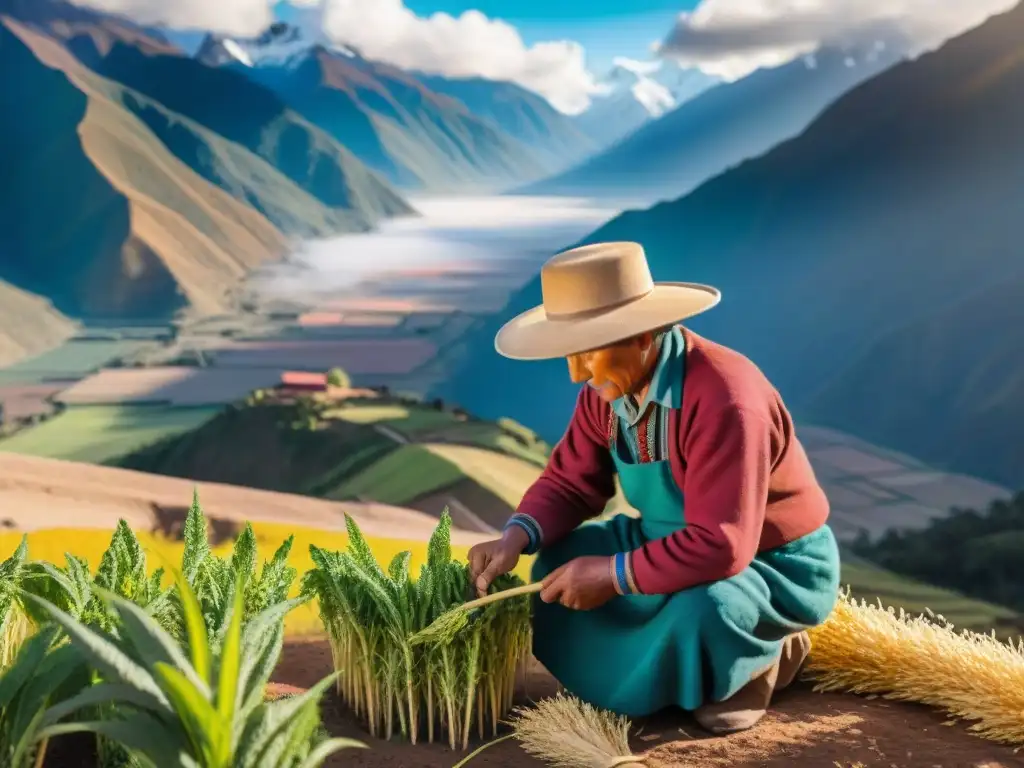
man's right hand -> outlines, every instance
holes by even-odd
[[[523,551],[527,548],[529,541],[527,533],[517,526],[510,526],[500,539],[491,540],[474,545],[470,550],[468,556],[470,570],[479,596],[485,596],[491,584],[497,577],[510,572],[515,568]]]

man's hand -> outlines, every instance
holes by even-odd
[[[469,551],[468,558],[470,569],[479,596],[484,596],[494,579],[513,570],[516,566],[522,553],[528,545],[529,540],[525,532],[517,526],[511,526],[500,539],[482,542],[473,546]]]
[[[547,603],[557,602],[568,608],[578,610],[590,610],[600,607],[619,594],[615,587],[610,556],[587,556],[573,559],[550,573],[544,580],[540,598]]]

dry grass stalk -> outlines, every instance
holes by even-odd
[[[1024,744],[1024,639],[1007,643],[991,635],[956,630],[941,617],[913,616],[856,600],[846,592],[825,624],[812,632],[813,647],[805,674],[816,682],[816,690],[876,694],[889,699],[916,702],[940,708],[955,718],[970,722],[969,730],[984,738],[1007,744]]]
[[[515,718],[512,722],[516,737],[525,751],[558,768],[615,768],[619,766],[646,766],[644,758],[632,755],[628,741],[630,723],[628,719],[596,708],[574,697],[559,695],[542,700],[533,707],[514,709]]]

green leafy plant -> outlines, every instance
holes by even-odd
[[[60,635],[60,629],[52,625],[43,628],[24,642],[12,661],[0,675],[0,764],[7,768],[27,768],[41,765],[46,749],[45,735],[41,731],[45,711],[50,703],[75,694],[88,684],[88,669],[77,652],[69,646],[54,647]]]
[[[170,588],[161,587],[164,571],[161,567],[149,573],[146,555],[137,537],[125,520],[119,520],[107,549],[102,556],[95,574],[91,574],[87,560],[65,553],[65,565],[61,567],[45,562],[30,563],[25,584],[28,591],[53,603],[88,624],[112,632],[117,620],[105,602],[99,597],[98,590],[106,590],[133,602],[146,610],[166,628],[174,629],[176,618]]]
[[[184,577],[197,596],[207,630],[211,634],[222,633],[229,615],[231,599],[236,583],[242,583],[243,615],[245,621],[266,609],[286,601],[297,576],[297,571],[286,563],[295,539],[292,535],[282,543],[270,560],[257,571],[258,549],[255,532],[248,522],[235,542],[230,558],[222,558],[213,554],[209,541],[207,524],[196,492],[184,526],[184,549],[182,567]]]
[[[335,678],[330,676],[297,697],[265,702],[266,685],[282,650],[284,616],[303,599],[280,603],[257,615],[243,627],[244,593],[240,578],[231,591],[225,631],[218,637],[209,635],[197,595],[184,577],[179,577],[177,587],[183,611],[187,651],[137,604],[103,589],[99,594],[119,620],[116,635],[88,626],[53,604],[35,596],[28,597],[66,632],[76,650],[96,669],[103,681],[47,709],[40,734],[44,738],[79,732],[95,732],[120,743],[144,765],[165,768],[315,768],[337,750],[364,745],[346,739],[323,739],[320,733],[319,699]],[[63,718],[98,705],[114,705],[103,719],[62,723]]]
[[[335,667],[339,671],[338,690],[347,705],[365,721],[371,734],[390,738],[396,725],[414,744],[423,730],[432,742],[439,727],[447,731],[449,746],[467,748],[474,722],[481,737],[489,724],[492,734],[512,707],[515,678],[530,649],[530,600],[517,597],[487,606],[474,614],[474,621],[447,644],[414,643],[412,638],[450,608],[465,602],[472,592],[467,565],[452,561],[450,541],[451,519],[446,509],[428,545],[428,560],[415,580],[410,577],[410,552],[398,554],[384,571],[353,519],[346,517],[349,540],[347,552],[331,552],[311,545],[310,550],[315,567],[303,576],[302,593],[316,597],[331,643]],[[499,578],[492,587],[497,592],[523,583],[511,575]]]
[[[33,623],[20,596],[21,587],[29,573],[27,538],[23,536],[19,545],[11,556],[0,564],[0,670],[5,669],[11,664],[21,645],[32,632]]]

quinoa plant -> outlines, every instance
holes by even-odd
[[[0,670],[6,669],[13,661],[21,645],[31,633],[33,623],[28,614],[20,594],[21,588],[29,574],[28,559],[27,537],[23,536],[19,545],[11,556],[0,564]]]
[[[417,579],[411,579],[408,552],[399,553],[385,570],[380,566],[354,520],[346,518],[349,540],[347,552],[330,552],[311,545],[310,552],[315,567],[303,576],[303,593],[318,598],[320,614],[329,635],[342,698],[366,724],[371,734],[390,738],[396,727],[415,744],[423,732],[431,742],[439,730],[446,731],[450,748],[467,747],[474,723],[481,738],[488,726],[494,734],[500,721],[511,710],[516,674],[527,657],[530,645],[530,601],[516,598],[481,608],[469,625],[445,644],[413,643],[413,637],[451,607],[464,603],[473,591],[467,565],[452,560],[450,541],[451,519],[446,509],[428,545],[428,558]],[[511,574],[496,580],[493,590],[503,590],[523,583]]]
[[[206,520],[195,493],[184,527],[184,549],[182,567],[184,577],[197,596],[208,632],[215,634],[223,631],[229,612],[234,586],[240,582],[243,596],[243,616],[245,621],[266,609],[286,601],[297,576],[297,571],[286,563],[295,539],[291,535],[281,545],[270,560],[257,571],[258,549],[255,532],[248,522],[236,540],[230,558],[222,558],[213,554],[209,541]]]

